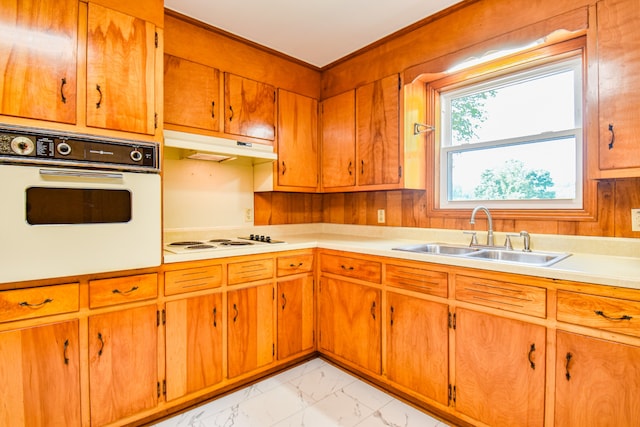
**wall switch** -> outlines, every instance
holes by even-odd
[[[631,209],[631,230],[636,232],[640,232],[640,209]]]
[[[246,208],[245,210],[244,221],[247,222],[252,222],[253,220],[253,212],[251,208]]]
[[[380,223],[385,223],[385,210],[383,209],[378,209],[377,214],[377,222]]]

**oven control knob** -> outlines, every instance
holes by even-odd
[[[35,148],[34,144],[32,140],[23,136],[19,136],[14,138],[11,142],[11,148],[14,153],[21,155],[28,155],[32,154]]]
[[[138,162],[143,159],[143,154],[139,151],[137,149],[133,149],[135,150],[131,151],[130,156],[133,161]]]
[[[56,151],[61,155],[66,156],[70,154],[72,150],[71,146],[68,143],[64,142],[60,142],[56,147]]]

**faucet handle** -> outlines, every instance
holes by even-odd
[[[518,237],[521,235],[517,234],[506,234],[504,246],[505,246],[505,249],[509,250],[513,250],[512,242],[511,241],[511,237]]]
[[[471,239],[469,246],[476,245],[478,244],[476,232],[474,231],[463,231],[463,234],[469,234],[472,236]]]

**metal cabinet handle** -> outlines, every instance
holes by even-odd
[[[573,356],[572,354],[568,352],[566,355],[565,360],[566,358],[565,367],[565,376],[567,381],[569,381],[571,378],[570,372],[569,370],[570,366],[570,362]]]
[[[286,165],[284,161],[282,161],[282,175],[285,175],[286,171],[287,167],[286,169]]]
[[[613,149],[614,147],[615,137],[614,126],[611,122],[608,126],[608,130],[609,130],[611,134],[611,138],[609,143],[608,146],[609,150]]]
[[[138,286],[133,286],[132,288],[126,291],[121,291],[118,289],[113,289],[112,292],[114,294],[127,295],[137,290],[138,290]]]
[[[96,107],[98,110],[101,106],[101,104],[103,96],[100,85],[96,84],[96,90],[98,91],[99,95],[99,99],[97,103],[96,102]]]
[[[217,327],[217,309],[215,306],[212,311],[213,317],[213,326],[216,327]]]
[[[67,365],[69,364],[69,359],[67,353],[69,345],[69,341],[67,338],[64,343],[63,352],[63,356],[64,364]]]
[[[211,117],[214,118],[215,118],[215,101],[212,101],[211,104]]]
[[[373,301],[371,307],[370,311],[371,311],[372,318],[375,320],[376,318],[375,312],[376,304],[376,303],[377,302]]]
[[[282,306],[282,310],[284,310],[286,306],[287,301],[286,297],[284,293],[282,293],[282,297],[283,301]]]
[[[595,310],[594,313],[599,316],[601,316],[607,320],[616,321],[631,320],[633,316],[625,315],[616,318],[607,316],[604,312],[600,310]]]
[[[303,262],[301,262],[296,265],[292,263],[290,264],[290,268],[298,268],[302,266],[303,264]]]
[[[346,267],[345,265],[341,265],[341,268],[344,270],[350,271],[354,270],[354,267],[352,266]]]
[[[393,326],[394,324],[394,308],[392,305],[390,308],[390,325]]]
[[[26,301],[20,302],[18,305],[20,306],[32,308],[39,308],[49,303],[53,302],[53,299],[47,298],[40,303],[36,304],[32,304]]]
[[[62,103],[66,103],[66,98],[64,92],[64,88],[67,83],[66,78],[63,77],[61,80],[61,84],[60,91],[61,99]]]
[[[535,363],[532,359],[532,356],[536,349],[535,347],[535,343],[532,343],[528,354],[528,360],[530,364],[531,368],[535,370]]]
[[[229,106],[230,114],[229,121],[231,122],[234,116],[234,112],[232,106]]]
[[[352,161],[349,161],[348,170],[348,174],[351,175],[352,175]]]
[[[236,304],[234,303],[233,307],[235,315],[234,313],[234,317],[233,320],[235,323],[238,317],[239,313],[239,312]]]
[[[361,174],[364,174],[364,160],[361,160]]]
[[[98,352],[98,356],[101,356],[103,352],[104,346],[104,342],[103,337],[101,333],[99,333],[98,332],[97,337],[100,342],[100,348]]]

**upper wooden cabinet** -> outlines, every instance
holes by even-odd
[[[11,2],[3,1],[0,10],[0,114],[42,120],[72,124],[76,124],[76,80],[78,33],[78,0],[20,0]]]
[[[268,84],[245,78],[229,73],[224,73],[225,119],[224,129],[225,133],[250,137],[273,141],[275,137],[275,109],[276,95],[275,88]]]
[[[165,123],[213,131],[220,131],[220,71],[214,68],[173,56],[164,54],[164,119]]]
[[[355,186],[355,164],[356,160],[355,139],[355,91],[349,91],[323,100],[321,104],[321,141],[322,147],[321,164],[322,186],[324,191],[342,191]]]
[[[318,187],[319,182],[318,169],[318,122],[317,118],[318,110],[318,103],[315,99],[284,90],[278,89],[278,130],[277,147],[278,159],[276,169],[277,176],[274,190],[292,190],[314,192]]]
[[[158,36],[154,24],[90,2],[88,11],[87,64],[87,126],[136,133],[154,135],[156,126],[155,103],[155,62],[158,46]]]
[[[599,122],[599,162],[601,178],[633,176],[640,176],[640,145],[638,138],[640,131],[640,122],[638,114],[638,105],[640,105],[640,51],[637,47],[640,43],[640,27],[636,24],[640,18],[640,11],[635,0],[607,0],[597,3],[598,60]]]

